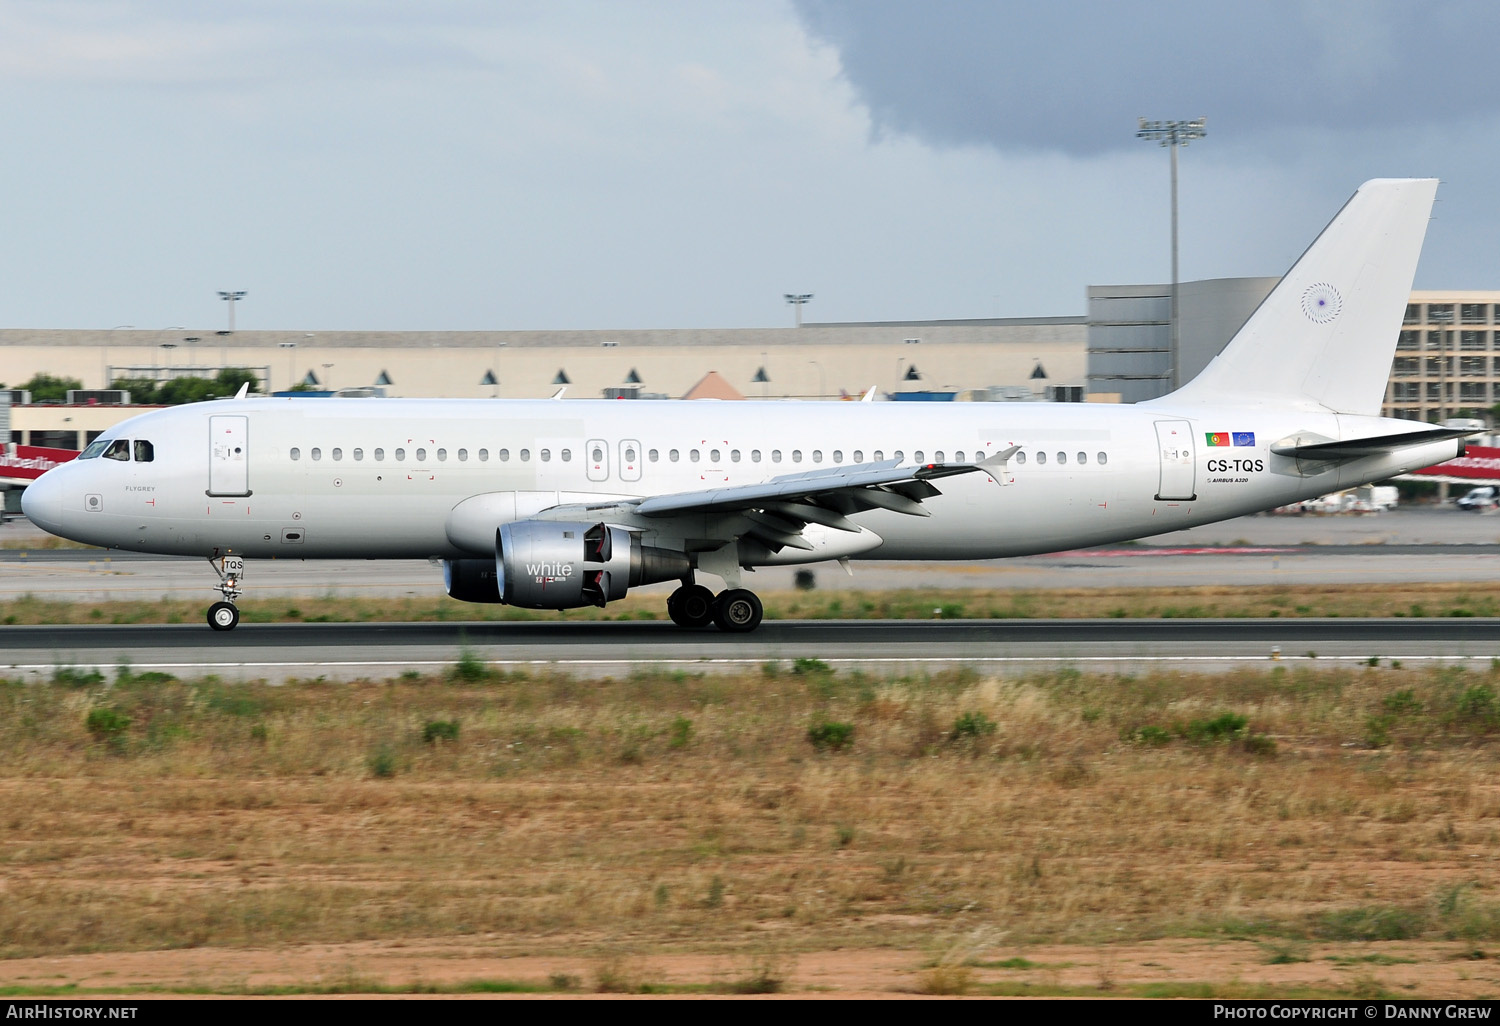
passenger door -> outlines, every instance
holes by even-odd
[[[1155,425],[1158,441],[1160,463],[1159,488],[1155,498],[1159,500],[1195,500],[1195,446],[1190,423],[1186,421],[1157,421]]]
[[[210,417],[210,480],[207,494],[211,496],[247,496],[251,494],[248,482],[248,418],[243,415],[217,415]]]

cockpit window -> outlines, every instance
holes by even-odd
[[[111,442],[103,454],[104,458],[122,461],[130,461],[130,441],[125,439],[116,439]]]
[[[134,459],[138,462],[152,462],[154,458],[154,448],[152,443],[146,440],[136,440],[134,443]]]
[[[85,460],[99,457],[110,443],[110,439],[96,439],[87,446],[79,456],[78,459]]]

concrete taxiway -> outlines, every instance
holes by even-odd
[[[1220,585],[1431,582],[1494,580],[1500,570],[1500,517],[1447,509],[1416,508],[1373,516],[1305,517],[1256,516],[1150,538],[1137,543],[1037,556],[957,563],[896,563],[855,560],[851,577],[832,563],[807,567],[820,590],[873,590],[914,587],[1012,589]],[[46,537],[23,521],[0,528],[0,580],[0,603],[27,594],[59,601],[153,601],[166,598],[213,601],[216,578],[203,560],[90,550],[53,550],[24,547]],[[252,560],[244,580],[248,596],[384,596],[437,597],[443,594],[441,568],[424,560],[372,561]],[[765,593],[793,589],[797,568],[765,568],[747,577],[746,586]],[[671,585],[656,586],[664,601]]]
[[[1500,654],[1500,627],[1491,620],[1078,621],[767,622],[752,636],[680,631],[664,623],[243,624],[234,633],[214,634],[203,622],[163,626],[0,627],[0,662],[10,674],[46,679],[61,665],[161,669],[181,676],[214,673],[230,679],[388,678],[409,670],[431,673],[450,665],[465,651],[507,666],[549,666],[570,672],[619,674],[647,664],[715,671],[807,657],[888,674],[968,666],[989,672],[1022,673],[1063,665],[1106,672],[1136,672],[1153,667],[1216,669],[1244,665],[1381,659],[1487,661]],[[1429,507],[1366,517],[1251,517],[1122,545],[1016,559],[958,563],[855,563],[852,578],[830,564],[811,567],[818,590],[913,588],[1024,589],[1217,585],[1480,581],[1500,576],[1500,518]],[[24,547],[42,536],[27,524],[0,527],[0,554],[0,603],[27,594],[64,601],[152,601],[165,597],[212,602],[214,577],[203,561],[88,550],[49,550]],[[441,570],[425,561],[351,562],[256,561],[245,580],[249,596],[397,595],[437,599],[442,593]],[[766,593],[793,588],[795,569],[762,569],[746,582]]]

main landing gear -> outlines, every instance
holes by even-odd
[[[701,628],[713,623],[725,632],[740,633],[752,631],[758,627],[763,617],[762,603],[753,592],[743,589],[729,589],[716,596],[707,588],[696,584],[683,584],[668,598],[667,611],[673,622],[681,627]]]
[[[240,583],[244,569],[244,557],[235,555],[227,555],[217,558],[209,557],[209,562],[220,579],[219,588],[225,599],[211,605],[207,613],[207,620],[211,628],[217,631],[226,631],[234,629],[240,621],[240,614],[233,601],[241,594]]]

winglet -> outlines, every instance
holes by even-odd
[[[873,402],[878,392],[878,385],[872,385],[862,397],[859,401],[862,402]]]
[[[559,388],[550,398],[554,400],[560,400],[566,391],[568,386],[565,385]]]
[[[997,452],[978,463],[979,467],[986,469],[1000,469],[1005,467],[1010,459],[1020,451],[1021,446],[1016,443],[1007,448]]]
[[[248,393],[249,382],[245,381],[241,386],[234,398],[238,400],[246,398]]]

